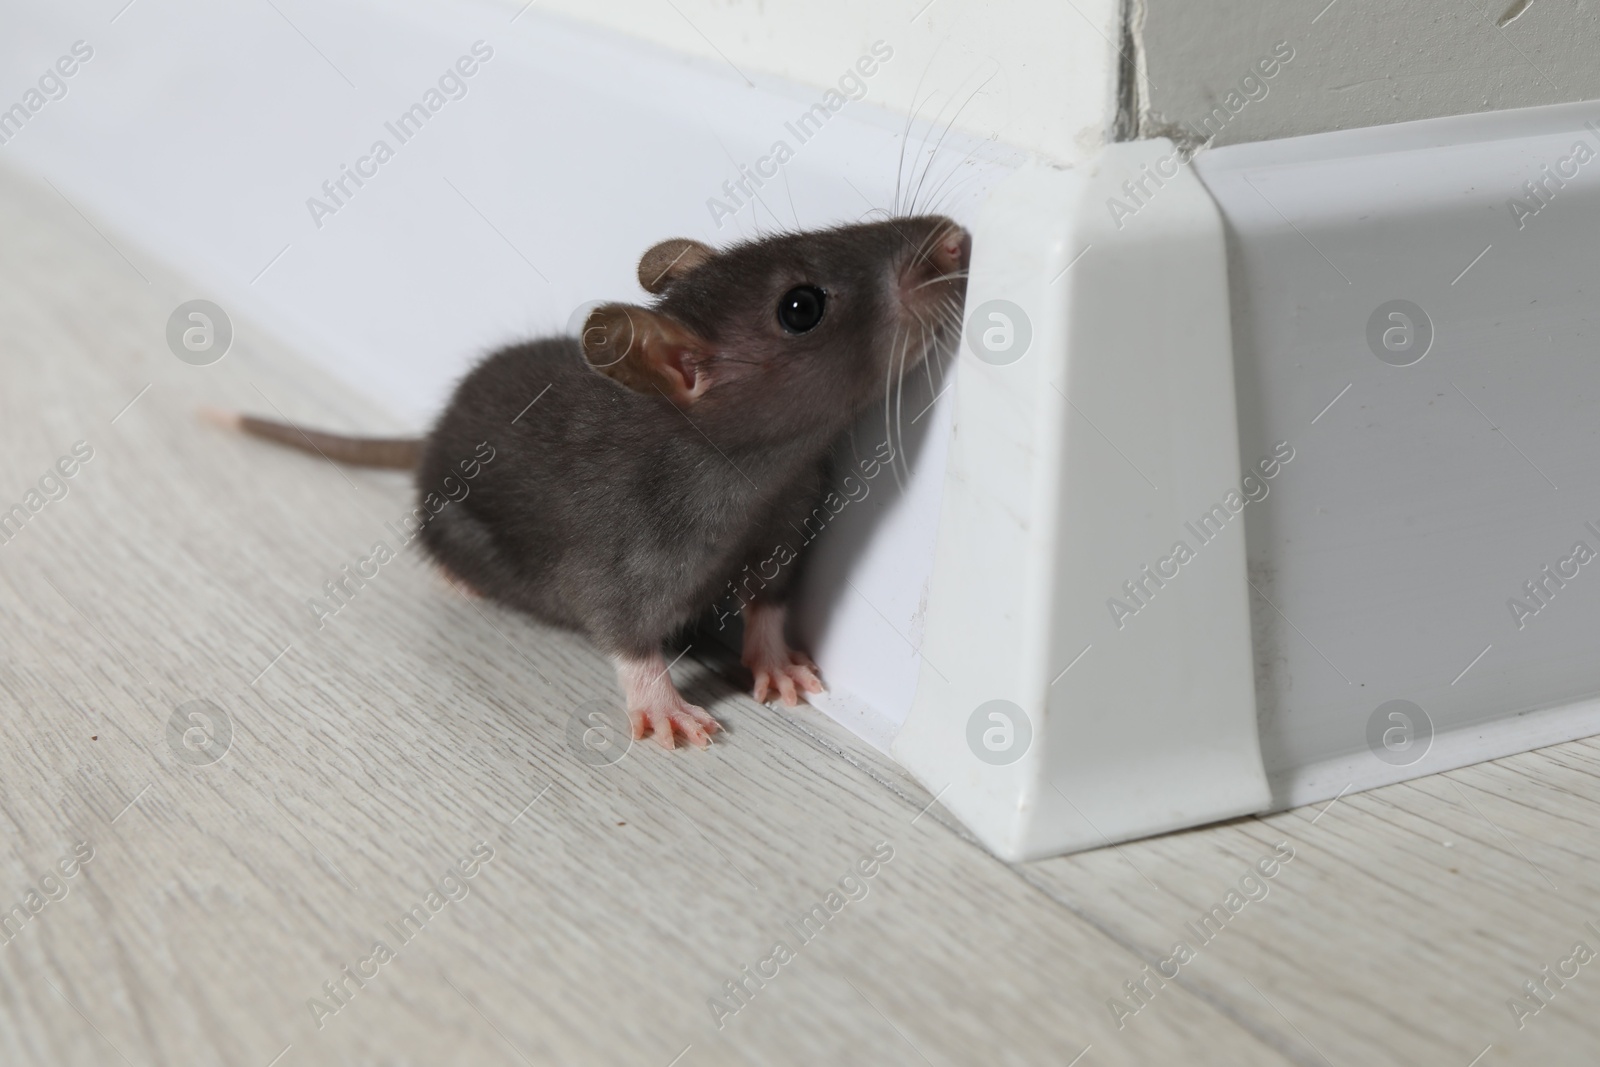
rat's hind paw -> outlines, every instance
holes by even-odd
[[[628,708],[633,739],[640,740],[649,732],[663,748],[671,749],[675,748],[675,735],[680,734],[689,742],[702,749],[709,745],[711,734],[721,730],[721,725],[702,708],[689,704],[672,691],[670,698],[657,698],[644,707]]]
[[[754,676],[753,696],[756,701],[763,703],[771,696],[780,696],[786,706],[793,707],[800,703],[801,695],[825,692],[816,664],[807,656],[797,651],[785,649],[787,662],[773,655],[747,664]]]

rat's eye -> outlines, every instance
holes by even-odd
[[[777,316],[780,323],[789,333],[806,333],[816,327],[823,317],[825,302],[825,291],[813,286],[799,286],[785,293],[778,303]]]

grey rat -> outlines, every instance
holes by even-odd
[[[464,378],[428,436],[418,439],[349,438],[229,413],[220,420],[247,432],[353,464],[415,469],[419,500],[435,499],[458,468],[477,471],[469,493],[428,517],[421,531],[424,548],[447,573],[484,597],[586,635],[615,661],[636,740],[648,732],[670,749],[676,733],[703,747],[720,724],[676,692],[662,644],[704,614],[748,567],[771,561],[774,546],[788,543],[823,496],[832,444],[909,369],[957,340],[971,238],[944,216],[916,216],[750,240],[719,251],[687,238],[661,242],[644,254],[637,273],[651,305],[604,304],[589,314],[580,338],[556,337],[510,346],[488,356]],[[744,607],[743,662],[752,672],[758,702],[772,690],[790,704],[822,688],[814,662],[785,641],[785,610],[797,566],[787,558],[774,577],[762,576]]]

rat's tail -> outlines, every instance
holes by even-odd
[[[198,413],[203,418],[218,425],[308,452],[316,453],[336,462],[359,466],[409,470],[419,465],[422,449],[422,438],[380,438],[354,437],[298,428],[289,424],[212,408],[201,408]]]

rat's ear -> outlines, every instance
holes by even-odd
[[[637,274],[641,286],[650,294],[659,294],[674,280],[713,257],[716,252],[705,244],[690,239],[676,238],[660,242],[645,253],[640,261]]]
[[[642,394],[661,393],[678,406],[687,406],[699,398],[713,384],[708,369],[712,347],[694,332],[665,316],[635,305],[605,304],[591,312],[585,324],[581,340],[584,357],[593,369]]]

